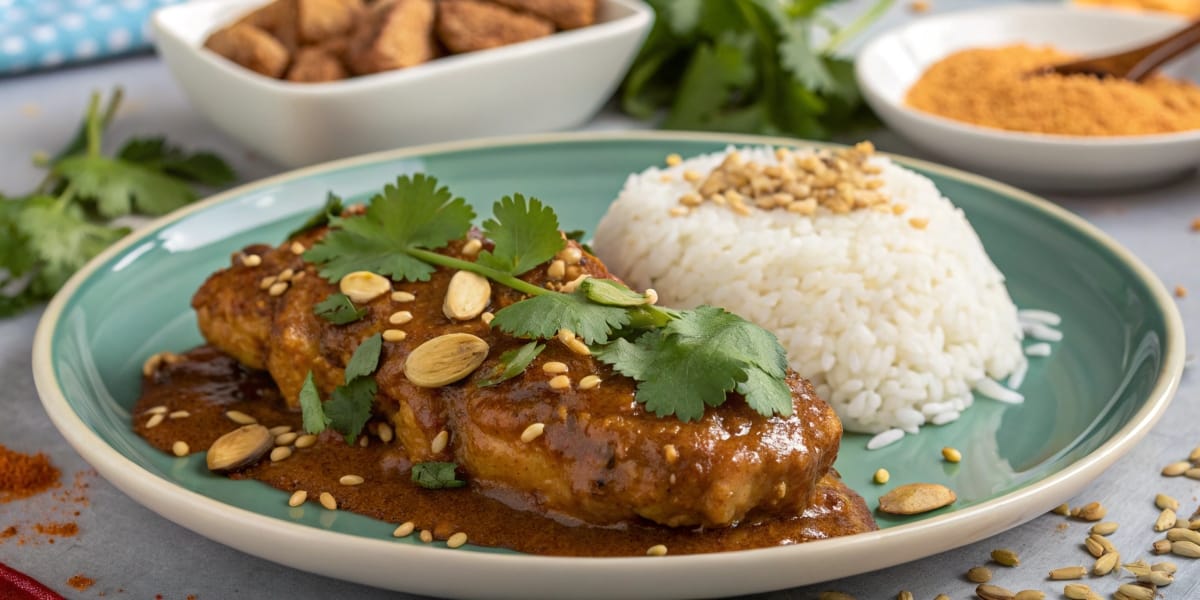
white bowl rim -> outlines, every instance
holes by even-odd
[[[618,18],[575,29],[556,32],[548,36],[495,48],[440,57],[419,65],[328,82],[299,83],[264,76],[228,60],[205,48],[186,41],[169,22],[178,13],[186,14],[204,10],[217,1],[227,5],[261,5],[264,0],[209,0],[203,3],[189,2],[167,6],[155,11],[152,16],[156,45],[162,45],[161,39],[171,38],[210,66],[261,90],[310,96],[329,96],[376,91],[434,76],[450,75],[459,70],[485,67],[501,62],[543,53],[551,54],[562,47],[599,39],[605,39],[649,27],[654,22],[654,12],[640,0],[598,0],[602,3],[615,4],[630,13]]]
[[[1022,132],[982,126],[924,112],[894,101],[881,92],[875,80],[865,75],[859,64],[863,57],[876,51],[877,46],[891,39],[921,28],[967,18],[992,18],[1028,15],[1028,19],[1047,15],[1088,15],[1120,21],[1135,21],[1182,25],[1188,23],[1186,19],[1173,15],[1065,3],[1031,5],[1015,4],[992,7],[957,10],[930,16],[887,30],[873,37],[857,54],[855,60],[856,79],[864,92],[869,88],[878,100],[927,126],[1014,143],[1033,143],[1069,149],[1091,148],[1102,146],[1128,148],[1144,146],[1190,145],[1200,141],[1200,129],[1168,133],[1112,136],[1089,136]]]
[[[604,582],[619,578],[656,581],[699,579],[716,586],[714,579],[699,577],[698,572],[728,572],[731,565],[748,573],[785,566],[805,557],[821,564],[829,579],[861,572],[847,563],[829,564],[821,556],[858,557],[870,546],[880,568],[914,560],[911,545],[914,537],[944,552],[1018,525],[1065,501],[1075,489],[1096,478],[1145,436],[1165,412],[1181,381],[1186,348],[1182,318],[1167,288],[1142,261],[1102,231],[1068,210],[1020,189],[973,174],[918,159],[881,153],[901,163],[1004,194],[1010,201],[1033,208],[1065,224],[1113,254],[1141,280],[1163,312],[1165,332],[1162,366],[1142,406],[1124,425],[1096,449],[1049,476],[987,502],[920,521],[877,531],[788,546],[705,554],[658,557],[585,558],[475,552],[460,552],[450,561],[464,573],[497,574],[539,568]],[[324,557],[369,549],[392,558],[428,563],[427,556],[450,560],[436,548],[405,545],[288,522],[215,500],[156,476],[110,446],[72,410],[57,379],[52,360],[52,340],[68,301],[103,264],[167,225],[225,201],[256,191],[324,172],[416,156],[493,147],[602,141],[703,141],[740,145],[797,145],[838,148],[842,146],[793,138],[689,132],[609,131],[509,136],[432,144],[366,154],[298,169],[235,187],[159,218],[108,248],[72,276],[47,307],[33,337],[32,366],[36,389],[51,420],[72,446],[109,481],[144,506],[144,494],[156,494],[160,503],[169,502],[175,516],[168,519],[228,546],[246,551],[254,534],[277,536],[313,544]],[[780,588],[749,581],[737,584],[740,594]],[[978,520],[986,515],[991,519],[1005,518],[1006,527],[981,531]],[[652,597],[681,596],[676,590],[640,590],[636,597]],[[342,578],[337,569],[323,565],[303,570]],[[240,528],[197,528],[199,523],[240,523]],[[416,583],[398,589],[437,593]],[[465,589],[463,581],[439,584],[439,588]],[[713,590],[691,594],[687,597],[712,596]],[[546,598],[535,586],[527,594]]]

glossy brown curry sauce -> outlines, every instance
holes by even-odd
[[[472,544],[509,548],[535,554],[585,556],[642,556],[652,545],[665,544],[671,554],[702,553],[784,545],[872,530],[876,527],[864,502],[838,479],[828,475],[818,487],[811,506],[798,518],[768,521],[720,529],[696,530],[669,528],[646,522],[631,523],[619,528],[572,526],[538,514],[517,510],[468,488],[428,490],[410,482],[411,463],[398,443],[382,443],[370,424],[367,447],[348,445],[337,433],[325,432],[311,448],[295,449],[291,457],[276,463],[265,457],[257,464],[230,476],[237,479],[255,479],[288,493],[306,489],[309,501],[315,503],[322,491],[331,493],[342,509],[392,523],[414,522],[418,530],[431,530],[436,539],[445,539],[455,532],[464,531]],[[186,442],[192,452],[204,452],[216,438],[237,427],[223,413],[234,409],[254,417],[264,426],[288,425],[301,434],[301,414],[289,410],[267,373],[245,369],[232,358],[205,345],[186,354],[180,362],[165,365],[147,380],[134,412],[134,431],[154,446],[168,453],[176,441]],[[169,411],[188,411],[187,417],[165,419],[154,428],[146,429],[148,409],[165,405]],[[347,474],[361,475],[366,481],[358,486],[341,486],[337,480]]]

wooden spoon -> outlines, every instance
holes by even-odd
[[[1063,75],[1085,74],[1100,77],[1115,77],[1140,82],[1153,73],[1155,69],[1200,44],[1200,19],[1180,30],[1162,39],[1140,47],[1119,53],[1050,66],[1039,72],[1043,74],[1053,73]]]

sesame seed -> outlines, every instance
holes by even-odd
[[[394,432],[390,425],[386,423],[380,423],[377,430],[377,434],[381,441],[385,443],[388,443],[394,439]]]
[[[260,255],[247,255],[242,258],[242,262],[244,266],[251,267],[256,267],[261,265],[262,260]]]
[[[664,457],[668,464],[673,464],[679,459],[679,453],[676,447],[672,444],[667,444],[663,446]]]
[[[387,329],[382,334],[382,340],[389,342],[398,342],[404,340],[407,335],[405,331],[398,329]]]
[[[237,424],[242,425],[256,424],[258,422],[255,418],[240,411],[234,410],[230,410],[225,413],[225,416],[230,420]]]
[[[175,456],[179,457],[183,457],[187,455],[190,451],[189,446],[186,442],[182,441],[175,441],[172,446],[172,451]]]
[[[316,435],[307,434],[301,436],[296,439],[294,444],[296,448],[300,448],[301,449],[311,447],[318,440]]]
[[[449,432],[445,430],[441,430],[432,440],[430,448],[432,453],[436,454],[442,452],[448,444],[449,438]]]
[[[389,323],[399,325],[405,324],[413,320],[412,312],[405,310],[396,312],[389,316]]]
[[[273,462],[279,462],[289,458],[292,454],[292,448],[285,446],[278,446],[271,451],[270,456],[270,460]]]
[[[260,289],[265,290],[269,288],[276,283],[276,276],[268,276],[261,279],[259,285]]]
[[[448,537],[446,544],[448,548],[458,548],[464,545],[467,541],[467,534],[463,532],[457,532]]]
[[[273,297],[279,296],[286,292],[289,286],[288,282],[278,282],[270,286],[268,290],[268,294]]]
[[[415,295],[409,292],[403,291],[396,291],[391,294],[391,299],[396,302],[411,302],[415,300]]]
[[[545,424],[538,422],[527,426],[520,436],[521,441],[527,443],[531,442],[544,434]]]
[[[293,428],[289,425],[280,425],[269,428],[268,431],[272,436],[278,436],[282,434],[290,432]]]
[[[676,153],[672,153],[667,156],[665,160],[668,166],[676,166],[682,163],[682,157]]]
[[[475,256],[482,248],[482,242],[477,239],[471,239],[465,243],[462,249],[462,254],[466,256]]]
[[[551,262],[547,270],[547,277],[552,280],[557,281],[562,280],[565,276],[565,268],[566,266],[564,261],[556,259]]]
[[[422,530],[419,534],[419,538],[421,542],[427,543],[431,543],[433,540],[433,533],[429,530]]]
[[[409,535],[415,530],[415,525],[411,520],[398,526],[392,533],[393,537],[404,537]]]
[[[295,432],[285,432],[275,437],[274,443],[278,446],[285,446],[290,445],[295,442],[299,435]]]
[[[186,418],[190,416],[189,412],[185,410],[178,410],[172,412],[168,414],[168,418],[173,419],[179,419]]]
[[[148,429],[153,428],[157,426],[162,423],[165,417],[162,413],[158,413],[152,415],[148,420],[144,426]]]
[[[303,254],[306,250],[305,246],[301,243],[297,241],[293,241],[290,246],[290,250],[293,254],[298,255]]]
[[[279,273],[277,277],[277,281],[282,282],[286,282],[291,281],[296,272],[292,269],[288,268]]]
[[[660,544],[649,547],[645,553],[649,556],[664,556],[668,553],[667,546]]]
[[[926,218],[917,217],[913,217],[908,220],[908,222],[913,228],[921,230],[925,229],[929,225],[929,220]]]
[[[600,377],[595,375],[589,375],[580,379],[578,387],[582,390],[589,390],[598,387],[602,381]]]
[[[334,497],[328,492],[322,492],[319,497],[319,503],[325,508],[329,510],[337,510],[337,503]]]
[[[307,491],[303,490],[297,490],[290,496],[287,503],[291,507],[296,507],[302,504],[306,501],[307,497]]]
[[[549,380],[549,385],[552,389],[561,390],[569,389],[571,386],[571,381],[568,375],[562,374],[554,377]]]
[[[345,486],[356,486],[361,484],[364,482],[364,478],[358,475],[351,474],[347,474],[339,478],[339,484]]]
[[[544,373],[554,375],[560,374],[568,372],[569,368],[565,363],[557,361],[549,361],[543,365],[542,369]]]
[[[873,481],[877,484],[886,484],[890,479],[890,474],[888,470],[884,468],[880,468],[875,471],[873,478]]]
[[[168,410],[167,406],[163,405],[158,405],[147,410],[142,414],[147,414],[151,415],[158,414],[166,414]]]
[[[942,450],[942,455],[945,461],[952,463],[959,463],[962,458],[961,452],[953,447],[944,447]]]
[[[480,318],[482,322],[486,325],[490,325],[495,316],[492,312],[486,311],[480,314]]]
[[[591,355],[590,349],[580,339],[574,339],[567,343],[567,348],[574,353],[580,355]]]

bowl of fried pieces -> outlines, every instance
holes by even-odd
[[[1057,191],[1098,192],[1133,189],[1174,180],[1200,165],[1200,51],[1183,55],[1142,81],[1082,74],[1063,75],[1047,72],[1047,68],[1084,57],[1101,56],[1138,47],[1183,28],[1188,22],[1175,16],[1082,6],[1020,4],[954,12],[923,18],[879,36],[865,46],[856,59],[857,77],[865,99],[887,125],[926,150],[951,163],[1019,185]]]
[[[474,137],[559,130],[582,124],[596,113],[618,85],[653,22],[653,11],[637,0],[272,0],[216,0],[171,6],[156,12],[153,22],[159,53],[195,108],[226,133],[270,159],[290,167],[403,146]]]

